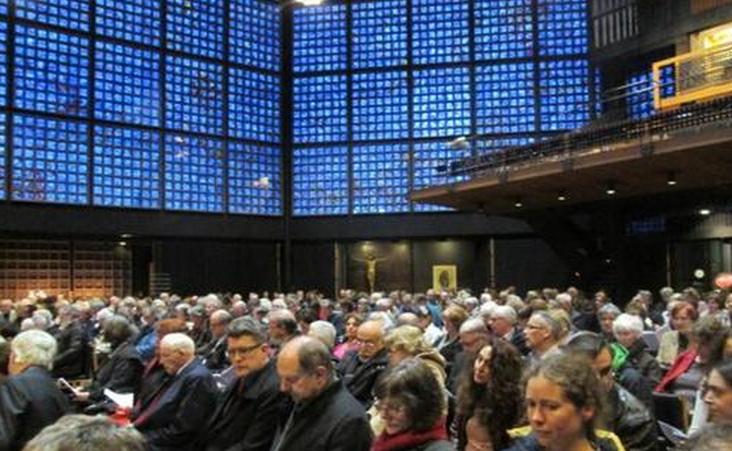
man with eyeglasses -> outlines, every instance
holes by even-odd
[[[578,353],[587,357],[600,380],[602,389],[606,392],[609,410],[608,417],[612,430],[620,439],[626,450],[631,451],[655,451],[657,446],[657,432],[655,419],[646,406],[636,397],[614,380],[612,370],[613,356],[612,349],[603,336],[590,332],[579,332],[569,338],[568,342],[562,349],[566,352]]]
[[[277,359],[277,371],[279,378],[281,391],[290,396],[292,405],[289,415],[281,416],[271,451],[369,451],[371,444],[371,431],[364,409],[345,388],[343,383],[337,379],[329,350],[322,342],[312,337],[300,336],[289,341],[281,350]]]
[[[377,379],[388,365],[388,354],[384,344],[384,323],[380,321],[370,320],[360,325],[357,332],[357,340],[362,344],[357,351],[352,351],[345,355],[343,360],[338,367],[338,373],[343,378],[345,386],[358,401],[368,410],[373,402],[372,391]]]
[[[213,414],[197,440],[198,449],[208,451],[238,450],[255,451],[266,451],[270,449],[275,432],[278,419],[287,397],[279,391],[279,383],[274,360],[270,359],[266,336],[253,318],[238,318],[230,322],[227,331],[228,356],[236,379],[228,385],[218,401]]]

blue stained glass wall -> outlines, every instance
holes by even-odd
[[[89,27],[89,0],[40,1],[32,0],[16,0],[16,16],[18,17],[61,27],[83,31],[88,31]]]
[[[279,77],[238,68],[232,68],[230,72],[229,85],[230,101],[229,122],[229,135],[255,140],[276,143],[280,142],[280,98]]]
[[[159,30],[160,26],[160,10],[158,2],[152,2],[148,0],[96,0],[96,30],[99,34],[149,45],[158,46],[160,42]]]
[[[461,0],[413,0],[412,5],[412,33],[413,59],[415,63],[420,64],[455,62],[463,62],[469,60],[469,31],[468,2]]]
[[[6,66],[6,52],[7,54],[6,39],[7,25],[4,21],[0,21],[0,105],[5,105],[7,101],[6,96],[7,79]]]
[[[538,0],[538,21],[539,53],[543,56],[578,55],[584,55],[588,52],[587,0]]]
[[[223,32],[224,4],[223,0],[168,0],[167,5],[167,29],[168,47],[172,49],[214,58],[223,58]]]
[[[347,105],[346,76],[320,76],[296,78],[294,84],[294,143],[311,143],[333,141],[344,141],[347,137],[347,118],[346,109]]]
[[[414,71],[414,92],[413,96],[414,110],[413,117],[414,137],[420,137],[460,135],[470,134],[470,107],[470,76],[468,68],[439,68]]]
[[[349,152],[347,147],[320,147],[318,148],[304,148],[296,149],[293,153],[293,190],[296,194],[293,198],[293,215],[346,215],[349,211],[349,169],[348,156]]]
[[[165,196],[167,209],[209,212],[223,212],[224,176],[224,159],[225,155],[223,141],[180,134],[166,134],[165,139],[166,152],[165,157]]]
[[[361,140],[408,138],[408,101],[406,71],[382,72],[353,74],[353,129],[354,139]]]
[[[13,200],[75,204],[87,204],[87,175],[89,166],[86,140],[87,126],[79,122],[14,115],[13,135],[14,146],[12,175],[13,179],[12,196]]]
[[[579,128],[586,124],[590,117],[590,107],[589,84],[590,74],[588,61],[580,60],[559,60],[540,63],[540,81],[541,95],[540,99],[541,109],[541,124],[543,130],[554,131]]]
[[[280,10],[278,5],[274,3],[268,3],[261,0],[230,0],[230,59],[235,62],[273,71],[278,71],[280,66]]]
[[[634,119],[641,119],[646,118],[654,113],[653,100],[652,72],[641,72],[632,75],[628,78],[628,85],[627,108],[629,116]]]
[[[159,173],[160,140],[158,132],[117,127],[104,127],[100,126],[95,128],[94,147],[93,201],[95,205],[138,208],[160,208]]]
[[[450,163],[470,156],[470,149],[460,150],[450,149],[441,142],[414,143],[413,154],[413,185],[414,189],[424,188],[436,185],[442,185],[459,181],[465,178],[449,176],[446,171]],[[450,211],[450,208],[434,205],[415,203],[413,206],[414,211],[423,212],[446,211]]]
[[[353,150],[353,213],[358,214],[375,214],[409,212],[409,203],[407,197],[409,186],[408,180],[410,153],[409,144],[378,144],[380,145],[355,146]]]
[[[475,4],[475,24],[476,60],[491,60],[513,58],[528,58],[534,54],[533,47],[532,0],[477,0]]]
[[[535,131],[535,104],[533,63],[509,63],[476,67],[477,126],[480,133],[508,133],[531,132]]]
[[[170,128],[199,132],[219,134],[223,133],[223,111],[222,66],[193,59],[168,56],[166,60],[167,73],[166,78],[166,125]]]
[[[17,107],[45,112],[75,116],[86,116],[88,81],[88,40],[74,35],[18,25],[16,31],[15,87],[16,93],[15,103]]]
[[[366,2],[357,2],[352,5],[353,15],[352,42],[354,68],[364,68],[401,65],[407,65],[407,28],[407,18],[404,12],[406,5],[406,0],[381,0]]]
[[[281,187],[280,174],[281,155],[279,147],[251,145],[240,143],[230,143],[228,150],[229,162],[229,212],[236,213],[271,215],[282,215],[280,192]]]
[[[346,66],[346,6],[341,4],[330,4],[321,6],[304,8],[296,8],[294,12],[293,67],[296,72],[338,70],[344,70]]]
[[[159,95],[158,91],[159,75],[159,53],[140,49],[103,42],[97,42],[96,46],[95,73],[96,96],[95,101],[95,116],[102,119],[153,126],[159,126]]]

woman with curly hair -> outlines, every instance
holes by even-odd
[[[457,415],[453,424],[453,434],[457,441],[457,449],[468,451],[490,451],[504,449],[510,440],[506,430],[516,425],[522,414],[522,397],[520,385],[522,366],[521,356],[514,346],[500,339],[493,338],[477,354],[472,365],[466,365],[458,391],[457,408]]]

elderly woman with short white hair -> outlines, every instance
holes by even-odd
[[[617,317],[613,323],[613,333],[618,343],[628,350],[629,354],[626,360],[630,365],[638,370],[651,387],[655,387],[660,381],[663,375],[663,371],[655,358],[648,352],[646,343],[642,336],[644,329],[643,321],[640,317],[627,313],[623,313]]]

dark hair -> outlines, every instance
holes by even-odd
[[[298,361],[301,373],[312,374],[316,371],[318,367],[325,367],[330,375],[333,371],[333,362],[329,350],[323,342],[317,339],[310,337],[299,337],[300,344],[297,350]]]
[[[61,418],[56,422],[46,427],[28,443],[23,449],[29,451],[91,451],[104,450],[127,451],[145,451],[145,442],[142,436],[136,429],[119,426],[104,416],[68,415]]]
[[[360,314],[355,312],[351,312],[351,313],[346,314],[344,318],[344,323],[346,323],[352,318],[356,320],[358,326],[364,322],[364,316]]]
[[[718,363],[713,367],[713,370],[716,370],[724,380],[726,384],[732,387],[732,359],[727,359]]]
[[[376,384],[374,390],[376,398],[383,401],[389,399],[398,401],[405,407],[407,415],[411,423],[409,429],[413,431],[424,431],[432,428],[442,416],[445,409],[445,397],[436,376],[428,366],[418,358],[408,358],[393,367],[386,370]]]
[[[598,377],[586,355],[574,353],[561,352],[553,354],[542,360],[528,370],[525,377],[525,387],[532,378],[541,376],[559,386],[568,400],[578,409],[589,407],[595,409],[595,416],[585,423],[585,435],[590,442],[595,442],[595,429],[598,419],[602,417],[604,395]]]
[[[486,384],[476,384],[473,378],[473,370],[476,356],[463,369],[458,389],[457,406],[457,413],[465,420],[476,415],[480,423],[489,433],[493,449],[501,449],[506,448],[510,439],[506,431],[516,425],[522,416],[523,399],[520,385],[522,362],[519,352],[510,344],[500,339],[492,338],[481,350],[487,346],[492,348],[490,365],[490,381]]]
[[[294,315],[290,316],[289,314],[281,316],[277,314],[277,311],[274,311],[275,314],[271,315],[269,319],[271,323],[272,322],[276,323],[278,326],[283,328],[288,335],[293,335],[297,333],[298,327],[297,321],[294,319]]]
[[[103,332],[106,339],[111,343],[113,348],[115,348],[133,335],[134,330],[126,317],[119,315],[113,315],[104,321]]]
[[[258,343],[263,343],[266,341],[266,337],[261,328],[253,318],[247,317],[242,317],[232,320],[227,327],[227,333],[229,338],[239,338],[243,336],[248,336],[254,339]]]
[[[728,326],[723,325],[721,321],[715,316],[710,315],[702,318],[693,325],[692,334],[696,340],[699,347],[704,347],[709,350],[708,360],[704,366],[708,369],[723,359],[725,345],[730,329]]]
[[[602,335],[585,331],[572,335],[563,347],[564,350],[571,352],[579,353],[585,356],[591,360],[594,360],[602,351],[602,350],[607,348],[612,356],[612,352],[606,339]]]
[[[166,335],[170,333],[180,332],[185,333],[187,332],[187,327],[185,321],[178,319],[173,318],[169,319],[163,319],[156,323],[155,327],[158,338],[161,338]]]
[[[318,318],[317,314],[314,309],[310,308],[303,308],[298,310],[295,316],[298,322],[304,322],[309,324],[317,320]]]

